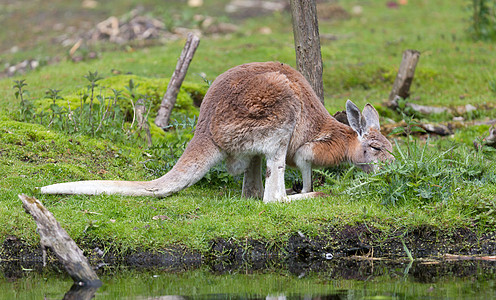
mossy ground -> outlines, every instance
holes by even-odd
[[[462,228],[479,238],[492,231],[495,186],[490,168],[495,156],[491,151],[483,154],[483,174],[475,179],[469,176],[452,187],[446,202],[410,193],[405,201],[386,205],[382,194],[370,194],[366,197],[351,196],[346,191],[364,179],[346,167],[338,169],[336,178],[317,188],[323,192],[332,192],[330,197],[288,203],[264,204],[257,200],[241,198],[239,179],[205,180],[175,195],[162,199],[141,197],[101,196],[50,196],[37,194],[34,188],[58,182],[91,179],[147,180],[160,176],[146,164],[151,160],[157,165],[170,163],[159,154],[166,152],[168,144],[191,138],[191,131],[171,131],[168,135],[156,134],[153,143],[166,150],[154,151],[139,143],[95,138],[83,135],[69,135],[46,126],[17,121],[19,101],[14,98],[13,80],[26,79],[30,99],[41,99],[48,88],[62,89],[61,95],[77,103],[77,93],[88,85],[83,75],[96,70],[103,76],[102,86],[121,89],[131,78],[141,85],[142,91],[159,100],[185,41],[174,41],[152,48],[102,51],[98,60],[76,63],[64,59],[59,63],[42,67],[21,77],[0,80],[0,177],[0,241],[13,235],[29,246],[36,246],[39,240],[31,217],[24,212],[17,194],[34,194],[43,202],[75,240],[89,246],[102,244],[106,251],[121,253],[134,249],[162,249],[172,246],[179,246],[205,253],[211,251],[212,241],[220,239],[241,244],[248,240],[256,240],[282,249],[291,237],[301,234],[311,238],[323,237],[331,230],[357,225],[380,230],[371,243],[376,244],[390,236],[398,237],[425,228],[433,232],[463,233]],[[381,2],[365,3],[361,15],[338,21],[320,20],[320,34],[336,34],[338,40],[322,40],[326,105],[330,112],[343,109],[347,97],[362,107],[367,101],[379,106],[387,98],[404,50],[412,47],[422,52],[412,88],[411,101],[426,105],[458,106],[469,103],[480,108],[476,113],[462,115],[468,119],[483,119],[495,116],[494,109],[481,109],[496,98],[490,84],[494,82],[495,44],[474,42],[466,35],[468,13],[464,1],[426,1],[418,0],[396,9],[389,9]],[[295,66],[290,14],[284,13],[239,21],[240,32],[227,36],[204,36],[192,63],[179,102],[183,107],[179,111],[192,116],[198,113],[191,101],[191,91],[205,91],[205,83],[200,74],[210,81],[231,66],[247,62],[278,60]],[[469,175],[472,157],[481,157],[473,151],[471,142],[485,133],[488,125],[458,127],[453,137],[431,140],[427,151],[432,155],[454,148],[454,164],[445,157],[437,169],[465,166]],[[384,124],[401,117],[381,107]],[[439,117],[421,117],[422,120],[451,120],[452,114]],[[272,35],[260,34],[260,27],[271,27]],[[111,70],[117,70],[134,75],[113,75]],[[403,150],[406,139],[395,136]],[[350,11],[355,3],[341,3]],[[18,53],[4,59],[13,59],[22,54]],[[24,55],[33,55],[31,50]]]

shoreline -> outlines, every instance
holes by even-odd
[[[242,242],[219,238],[209,242],[208,251],[203,253],[197,250],[189,249],[179,245],[156,249],[135,249],[122,251],[113,245],[100,241],[76,241],[94,269],[109,266],[126,266],[136,268],[162,268],[178,270],[196,268],[207,265],[216,271],[235,269],[245,266],[250,266],[255,269],[264,269],[268,266],[287,264],[297,268],[304,266],[319,265],[338,260],[386,261],[408,263],[409,261],[405,246],[416,262],[426,261],[434,263],[445,261],[470,261],[481,260],[492,261],[496,260],[496,232],[492,232],[480,234],[467,228],[461,228],[449,230],[438,230],[428,227],[411,229],[407,234],[385,234],[379,230],[364,224],[359,224],[352,226],[344,226],[339,229],[331,229],[314,238],[306,237],[302,234],[294,234],[285,242],[272,242],[248,239]],[[0,265],[18,265],[25,269],[37,269],[43,265],[41,247],[31,246],[15,236],[8,236],[3,242],[0,248]],[[48,264],[59,264],[52,252],[48,250]]]

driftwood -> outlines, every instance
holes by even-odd
[[[323,80],[322,77],[323,72],[318,23],[316,4],[316,0],[290,0],[292,16],[293,28],[296,56],[297,68],[309,82],[322,103],[324,102]]]
[[[180,56],[177,63],[176,68],[170,80],[165,94],[163,98],[155,120],[156,125],[161,128],[165,128],[168,126],[172,110],[176,102],[178,93],[187,72],[190,63],[199,44],[200,38],[189,32],[186,43]]]
[[[60,225],[55,218],[43,205],[40,201],[33,197],[30,197],[23,194],[19,196],[27,213],[31,214],[37,225],[37,230],[41,238],[40,242],[43,252],[43,262],[46,266],[46,248],[50,248],[61,262],[69,274],[78,285],[91,286],[100,286],[101,282],[93,269],[92,269],[82,251]]]
[[[416,66],[420,56],[420,52],[413,50],[407,50],[403,52],[402,60],[398,72],[397,76],[394,82],[393,87],[389,96],[389,101],[391,105],[396,108],[397,106],[397,97],[404,99],[408,98],[410,94],[410,87],[413,80]]]

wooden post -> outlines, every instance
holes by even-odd
[[[93,269],[92,269],[82,251],[60,225],[55,218],[43,205],[40,201],[33,197],[32,198],[23,194],[18,196],[22,201],[25,211],[32,215],[37,225],[37,230],[40,235],[40,243],[43,251],[44,265],[46,264],[46,247],[52,249],[55,254],[64,266],[66,270],[73,279],[78,285],[93,286],[100,286],[101,282]]]
[[[292,16],[293,28],[296,56],[297,68],[309,82],[322,103],[324,103],[323,81],[322,77],[323,73],[322,61],[318,23],[316,4],[315,0],[290,0]]]
[[[148,121],[148,116],[145,105],[144,99],[140,99],[136,102],[135,106],[136,116],[137,126],[137,130],[138,136],[141,136],[141,132],[145,133],[144,134],[144,137],[147,143],[148,147],[152,147],[152,139]]]
[[[403,54],[402,60],[399,68],[397,76],[394,82],[393,87],[389,96],[389,101],[392,106],[397,106],[396,101],[396,97],[400,97],[405,99],[409,97],[409,92],[411,84],[413,80],[416,66],[420,56],[420,52],[416,50],[405,50]]]
[[[199,44],[200,38],[189,32],[186,43],[179,58],[174,72],[170,80],[163,98],[154,123],[159,127],[164,129],[168,126],[172,110],[176,102],[178,93],[187,72],[190,63]]]

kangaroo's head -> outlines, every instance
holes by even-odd
[[[377,167],[377,162],[387,162],[395,160],[392,154],[392,146],[390,142],[380,131],[379,114],[372,105],[368,104],[365,107],[362,113],[354,103],[348,100],[346,106],[347,118],[351,128],[357,133],[357,142],[349,154],[352,162],[366,172],[374,171]]]

